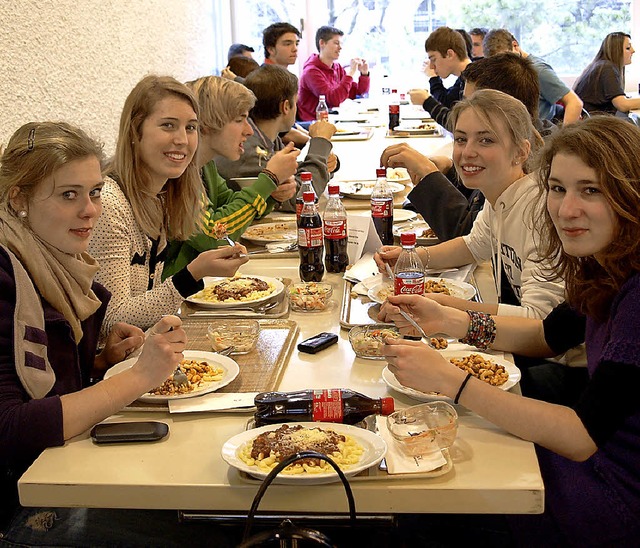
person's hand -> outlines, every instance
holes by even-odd
[[[451,157],[445,156],[431,156],[429,159],[435,164],[437,168],[441,173],[446,174],[453,166],[453,162]]]
[[[96,358],[94,365],[94,371],[99,372],[103,372],[111,366],[124,360],[144,343],[145,338],[143,330],[135,326],[121,322],[117,322],[113,327],[108,336],[103,350]]]
[[[282,136],[282,141],[286,144],[293,143],[297,148],[302,149],[310,139],[309,133],[302,128],[292,127],[287,133]]]
[[[400,314],[400,308],[412,317],[423,329],[428,334],[433,334],[445,332],[451,327],[447,323],[450,318],[449,314],[454,312],[434,300],[421,295],[390,295],[382,306],[378,315],[379,320],[385,322],[393,322],[403,334],[417,335],[415,328]]]
[[[309,126],[309,134],[312,138],[319,137],[324,138],[329,141],[335,133],[337,129],[335,125],[325,120],[321,120],[313,123]]]
[[[332,152],[328,155],[327,160],[327,168],[330,174],[331,173],[332,173],[337,169],[338,165],[338,159],[337,155]]]
[[[374,255],[374,259],[377,265],[380,272],[386,275],[387,273],[385,264],[389,264],[392,270],[402,250],[401,246],[382,246]]]
[[[425,59],[422,66],[422,70],[427,77],[429,78],[437,76],[437,74],[435,70],[428,59]]]
[[[221,76],[225,78],[230,80],[234,80],[238,76],[233,72],[232,72],[230,68],[228,66],[221,70]]]
[[[363,59],[361,59],[361,63],[359,68],[361,75],[369,76],[369,66],[367,61]]]
[[[171,374],[183,358],[183,352],[186,347],[187,337],[185,332],[182,328],[182,321],[176,315],[165,316],[148,331],[141,355],[131,368],[133,372],[142,377],[142,385],[147,387],[145,392],[162,384]]]
[[[421,342],[404,339],[388,339],[382,349],[382,354],[387,361],[389,370],[393,373],[402,385],[424,392],[436,391],[446,394],[451,391],[451,386],[457,386],[459,376],[463,378],[466,373],[452,365],[441,353]]]
[[[297,190],[297,184],[294,177],[292,176],[283,182],[272,192],[270,196],[275,200],[279,202],[283,202],[292,198],[296,194]]]
[[[410,89],[408,93],[409,93],[411,103],[415,105],[423,105],[426,100],[431,94],[425,89]]]
[[[347,70],[348,75],[352,77],[354,76],[358,69],[360,65],[361,61],[359,58],[354,58],[350,60],[350,65],[348,69]]]
[[[380,159],[380,165],[386,167],[405,167],[408,171],[413,183],[417,184],[427,175],[438,171],[436,165],[427,157],[417,151],[406,143],[399,143],[387,147],[383,152]]]
[[[226,246],[202,252],[186,267],[197,282],[206,276],[221,277],[226,277],[233,276],[241,265],[248,262],[247,250],[243,245],[236,243],[234,247]]]
[[[276,153],[271,157],[266,165],[266,169],[275,174],[279,182],[281,183],[296,173],[298,167],[297,158],[301,151],[297,149],[291,141],[281,150]]]

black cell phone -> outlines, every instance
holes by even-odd
[[[166,423],[154,421],[146,421],[144,422],[130,422],[104,423],[98,424],[92,428],[90,435],[93,440],[96,444],[106,444],[117,443],[157,441],[168,435],[169,428]]]
[[[338,342],[338,335],[328,332],[324,332],[318,334],[299,343],[297,347],[299,351],[307,353],[314,354]]]

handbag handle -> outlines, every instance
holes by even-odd
[[[243,543],[248,539],[258,507],[267,489],[281,471],[291,464],[299,460],[307,458],[315,458],[326,461],[337,473],[344,487],[348,501],[351,526],[355,525],[356,517],[355,502],[351,488],[347,478],[337,464],[328,456],[315,451],[301,451],[288,457],[276,465],[269,473],[260,486],[255,496],[250,510],[247,519],[242,541]]]

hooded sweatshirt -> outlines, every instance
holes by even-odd
[[[348,98],[355,99],[357,95],[361,95],[369,91],[371,77],[360,75],[358,82],[354,82],[353,78],[347,74],[342,66],[334,62],[330,67],[321,61],[318,54],[312,54],[305,63],[299,83],[298,108],[298,118],[303,121],[315,120],[315,112],[320,95],[324,95],[329,108],[337,107]]]
[[[517,306],[505,304],[498,304],[498,315],[519,316],[544,319],[554,307],[564,300],[564,284],[561,280],[549,281],[539,278],[544,271],[540,264],[535,261],[539,258],[534,239],[532,208],[541,207],[542,203],[536,199],[538,192],[538,185],[530,173],[514,182],[499,196],[494,207],[487,200],[483,209],[478,215],[470,233],[462,238],[477,262],[492,259],[498,295],[501,294],[500,277],[495,275],[503,267],[510,284],[521,304]]]

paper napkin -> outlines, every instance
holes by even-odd
[[[401,449],[396,443],[387,428],[386,417],[382,416],[376,416],[376,425],[379,435],[384,439],[387,444],[388,449],[385,458],[387,465],[387,470],[389,474],[399,474],[429,472],[441,467],[448,463],[441,450],[417,458],[406,456]]]
[[[356,283],[372,277],[378,275],[378,268],[373,257],[373,253],[365,253],[351,268],[345,271],[344,279]]]
[[[258,392],[238,393],[217,393],[215,392],[192,398],[188,398],[177,400],[169,401],[169,413],[204,412],[233,410],[242,411],[252,410],[254,406],[254,399]]]

